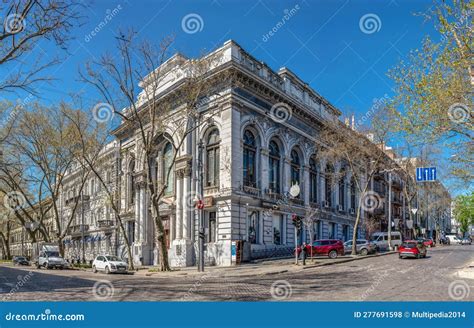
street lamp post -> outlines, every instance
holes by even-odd
[[[203,143],[201,139],[198,144],[198,193],[200,201],[198,208],[198,229],[199,241],[198,245],[199,249],[199,254],[198,271],[203,272],[204,270],[204,227],[203,198],[203,165],[202,161]]]
[[[390,252],[392,250],[391,239],[391,225],[392,221],[391,217],[392,211],[392,203],[391,205],[392,199],[392,172],[390,171],[388,172],[389,180],[389,193],[388,197],[389,199],[388,218],[388,248]]]
[[[80,194],[81,206],[81,231],[82,249],[82,262],[84,265],[85,261],[85,240],[84,221],[84,207],[83,196],[83,192],[82,189]]]

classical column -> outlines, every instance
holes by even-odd
[[[302,175],[302,182],[300,188],[300,193],[302,193],[302,195],[301,199],[304,200],[304,204],[307,206],[309,205],[309,201],[310,191],[309,193],[310,187],[310,182],[309,167],[305,165],[303,166]]]
[[[262,147],[260,151],[261,175],[261,184],[259,187],[261,188],[262,192],[266,192],[264,191],[269,188],[269,152],[268,148],[266,148]]]
[[[183,229],[182,230],[183,223],[183,197],[184,199],[183,195],[182,180],[183,182],[182,176],[182,172],[177,170],[176,175],[177,179],[176,180],[176,200],[177,198],[176,205],[176,239],[182,239],[183,233],[182,235]]]
[[[281,190],[282,188],[282,193],[284,194],[288,193],[291,186],[291,159],[287,157],[284,157],[283,162],[283,176]]]
[[[183,171],[183,192],[184,196],[181,200],[183,205],[183,227],[182,225],[183,231],[183,238],[187,239],[191,239],[191,215],[193,200],[189,198],[192,196],[191,187],[191,169],[189,165]]]

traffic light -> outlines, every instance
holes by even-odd
[[[301,218],[297,217],[296,214],[292,214],[292,221],[294,226],[298,229],[302,228],[301,227],[302,222]]]

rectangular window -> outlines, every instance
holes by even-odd
[[[328,239],[332,239],[336,238],[336,223],[330,223],[329,226],[328,235]]]
[[[279,245],[283,244],[283,219],[282,215],[274,215],[273,218],[273,242],[275,245]]]
[[[256,211],[252,211],[249,213],[248,220],[248,241],[253,244],[258,244],[259,242],[259,213]]]
[[[216,218],[216,212],[209,212],[208,215],[208,242],[216,242],[217,227]]]

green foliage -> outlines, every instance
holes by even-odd
[[[474,192],[470,193],[472,194],[466,195],[462,195],[458,196],[455,200],[454,215],[456,219],[460,225],[460,229],[464,234],[468,229],[469,225],[474,225]]]
[[[474,180],[474,117],[472,92],[473,88],[472,75],[473,32],[472,25],[473,4],[465,1],[453,1],[449,3],[437,3],[432,12],[426,16],[434,22],[441,36],[441,40],[436,42],[427,37],[420,48],[410,52],[407,58],[390,71],[389,75],[395,82],[395,97],[389,107],[390,115],[396,132],[412,140],[420,140],[424,144],[434,144],[449,148],[450,153],[455,155],[450,159],[451,173],[469,184]]]

